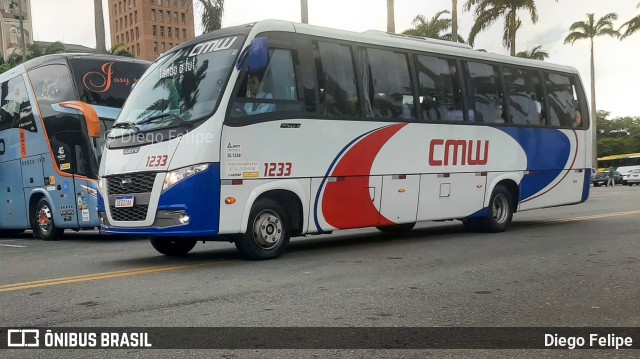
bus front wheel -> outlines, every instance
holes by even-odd
[[[191,251],[195,246],[197,242],[196,240],[183,239],[161,238],[152,238],[150,241],[153,247],[160,253],[169,256],[180,256],[185,255]]]
[[[37,203],[33,214],[34,218],[34,230],[40,238],[46,241],[58,240],[64,234],[64,229],[56,227],[53,217],[53,212],[49,203],[45,198],[41,198]]]
[[[497,233],[498,232],[503,232],[507,229],[511,222],[514,210],[513,207],[512,195],[506,187],[498,183],[494,189],[491,196],[489,204],[489,210],[487,216],[479,220],[478,225],[479,229],[485,232]]]
[[[235,244],[241,255],[246,258],[253,260],[263,260],[276,258],[282,254],[288,245],[290,238],[290,233],[289,220],[286,211],[276,201],[269,199],[260,199],[254,205],[251,211],[246,232],[235,239]]]

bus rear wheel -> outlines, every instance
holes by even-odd
[[[241,255],[245,258],[252,260],[264,260],[277,258],[285,251],[290,239],[290,233],[289,220],[286,211],[276,201],[269,199],[259,199],[254,205],[251,211],[246,232],[242,235],[236,237],[235,244]]]
[[[51,241],[60,239],[64,232],[64,229],[56,227],[51,206],[45,198],[41,198],[36,204],[33,215],[34,217],[34,230],[40,238],[46,241]]]
[[[494,189],[490,198],[488,215],[485,217],[480,219],[478,223],[478,228],[483,231],[493,233],[503,232],[507,229],[511,222],[514,211],[512,197],[510,192],[505,186],[498,184]]]
[[[180,238],[179,239],[167,238],[152,238],[150,241],[153,247],[160,253],[169,256],[180,256],[185,255],[191,251],[195,247],[197,240],[184,239]]]

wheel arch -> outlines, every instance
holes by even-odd
[[[40,188],[38,188],[31,191],[29,195],[28,206],[28,214],[29,224],[31,229],[35,229],[36,222],[34,222],[35,218],[32,215],[36,205],[40,199],[45,198],[51,207],[53,205],[53,201],[51,195],[46,191]]]
[[[246,230],[248,223],[251,210],[257,201],[264,198],[271,198],[280,204],[287,213],[291,223],[292,236],[297,236],[307,232],[308,226],[308,215],[309,207],[308,200],[309,196],[300,182],[295,180],[283,180],[264,184],[253,189],[246,203],[243,213],[241,224],[241,231]]]
[[[511,195],[512,204],[514,213],[517,212],[520,199],[520,184],[523,176],[515,173],[505,173],[494,178],[485,196],[485,200],[484,207],[488,207],[491,197],[491,195],[497,185],[502,185],[507,188],[507,189]]]

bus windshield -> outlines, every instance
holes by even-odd
[[[159,59],[139,82],[126,103],[118,120],[109,134],[110,138],[120,137],[132,131],[150,131],[188,124],[204,118],[212,113],[217,104],[243,42],[242,36],[231,36],[210,40],[206,40],[177,50]]]

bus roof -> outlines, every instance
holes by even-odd
[[[279,31],[284,32],[293,32],[321,37],[375,45],[379,45],[412,50],[430,52],[452,56],[456,56],[488,61],[532,67],[561,72],[579,74],[575,68],[568,66],[554,64],[542,61],[496,54],[474,50],[467,44],[456,43],[448,41],[389,33],[375,30],[369,30],[361,33],[318,26],[291,22],[280,20],[264,20],[258,22],[226,28],[199,36],[176,47],[173,50],[185,47],[206,40],[234,34],[257,35],[263,32]]]
[[[6,79],[12,78],[21,73],[51,62],[55,62],[64,59],[74,59],[81,58],[99,60],[109,60],[123,62],[127,62],[143,64],[150,64],[150,62],[145,60],[113,55],[82,53],[63,53],[59,54],[54,54],[41,56],[27,61],[14,67],[0,75],[0,82],[2,82]]]

